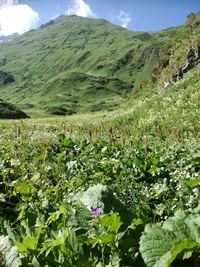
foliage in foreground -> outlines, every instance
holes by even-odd
[[[0,236],[0,266],[13,267],[17,267],[22,265],[17,248],[14,246],[12,246],[11,241],[10,241],[8,236]]]
[[[164,222],[162,226],[160,224],[148,225],[145,227],[145,231],[142,236],[140,242],[140,251],[148,267],[168,267],[179,255],[179,260],[190,259],[191,266],[198,266],[200,263],[199,257],[200,249],[200,214],[199,209],[193,214],[189,215],[182,211],[176,212],[175,216],[168,219]]]
[[[164,258],[166,267],[173,261],[172,266],[191,266],[191,262],[199,263],[199,215],[198,211],[193,212],[194,208],[198,206],[200,182],[199,178],[200,164],[199,145],[186,140],[182,143],[174,143],[158,141],[149,143],[144,140],[139,140],[133,145],[101,140],[95,142],[91,140],[74,141],[61,134],[56,135],[49,132],[44,136],[28,133],[20,135],[15,141],[11,141],[5,134],[0,150],[0,170],[1,192],[0,196],[1,236],[12,243],[13,251],[17,251],[13,258],[22,262],[22,266],[140,266],[158,266],[160,260]],[[157,256],[149,254],[148,245],[156,248],[156,242],[151,243],[156,237],[160,238],[164,249]],[[179,209],[186,211],[176,214],[174,218],[169,218]],[[170,237],[166,240],[162,237],[166,233]],[[177,239],[184,246],[177,247]],[[191,234],[188,230],[193,223]],[[184,253],[183,262],[180,253]],[[144,227],[149,223],[154,225]],[[176,226],[177,219],[180,227]]]

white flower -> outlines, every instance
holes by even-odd
[[[69,161],[71,162],[67,162],[67,164],[66,164],[69,170],[75,167],[77,167],[77,161]]]

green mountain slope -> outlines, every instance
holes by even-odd
[[[200,82],[199,78],[200,74],[200,65],[198,65],[184,76],[179,82],[168,88],[160,94],[153,93],[153,88],[148,88],[152,93],[152,97],[146,97],[144,93],[140,95],[137,99],[130,99],[129,108],[119,117],[118,115],[115,120],[115,125],[120,128],[126,129],[139,138],[146,136],[153,139],[153,137],[158,136],[164,140],[168,138],[182,140],[183,138],[187,139],[198,136],[200,132],[200,123],[199,119],[200,115]]]
[[[94,111],[103,109],[113,110],[119,103],[123,103],[127,95],[133,88],[138,86],[142,80],[147,79],[151,74],[152,70],[157,62],[161,44],[168,40],[179,32],[180,28],[172,28],[162,32],[149,34],[150,33],[132,32],[111,24],[104,20],[98,19],[97,20],[72,16],[63,16],[42,26],[38,29],[27,33],[9,43],[1,44],[0,55],[0,71],[8,73],[13,76],[16,82],[5,85],[0,85],[0,92],[3,97],[22,108],[29,111],[30,115],[33,112],[43,114],[72,114],[78,112],[83,112]]]

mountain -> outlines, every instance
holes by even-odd
[[[0,36],[0,44],[8,42],[13,40],[19,36],[19,34],[15,33],[14,34],[7,36]]]
[[[155,34],[128,31],[122,28],[100,19],[96,20],[74,16],[62,16],[57,19],[41,26],[39,29],[31,31],[25,34],[9,43],[2,44],[0,52],[0,70],[13,76],[16,82],[0,86],[1,95],[13,103],[16,103],[25,109],[30,108],[46,113],[59,114],[69,114],[77,112],[94,111],[104,109],[114,109],[118,104],[123,102],[126,98],[128,93],[145,77],[149,76],[158,58],[160,39],[168,39],[168,34],[163,33],[162,37]],[[172,35],[176,34],[177,29],[172,29],[167,31]]]
[[[195,42],[197,25],[193,29],[194,34],[190,34],[191,25],[182,26],[151,33],[132,32],[101,19],[91,19],[74,16],[62,16],[36,29],[24,34],[11,42],[1,45],[0,56],[0,73],[7,77],[12,77],[13,81],[6,84],[0,81],[0,92],[2,97],[23,109],[31,115],[37,114],[44,115],[52,114],[57,115],[73,114],[79,112],[86,112],[102,110],[114,110],[129,97],[144,88],[146,83],[153,83],[161,87],[177,70],[180,64],[185,64],[185,57],[191,42]]]

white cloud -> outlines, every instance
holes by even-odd
[[[72,4],[71,7],[69,7],[67,11],[67,15],[75,15],[85,17],[90,17],[94,16],[94,14],[90,6],[83,0],[72,0]]]
[[[120,22],[120,26],[125,27],[123,28],[127,28],[128,25],[131,20],[132,20],[129,14],[122,10],[121,9],[119,16],[118,14],[118,18]]]
[[[18,4],[18,0],[0,0],[0,9],[2,7],[9,6],[13,5]]]
[[[10,35],[14,33],[22,34],[27,31],[37,26],[37,24],[39,20],[39,14],[32,9],[32,8],[25,4],[16,4],[19,2],[15,0],[0,0],[0,35],[4,35],[6,36]]]

